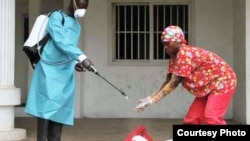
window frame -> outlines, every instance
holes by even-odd
[[[153,59],[153,11],[151,10],[149,12],[150,17],[149,18],[150,30],[149,28],[150,34],[150,47],[149,49],[150,53],[149,60],[116,60],[115,57],[115,38],[116,40],[115,33],[115,14],[117,13],[113,13],[115,6],[113,6],[114,4],[129,5],[143,5],[147,4],[149,5],[149,9],[152,9],[154,4],[155,5],[170,5],[183,4],[187,4],[188,6],[188,14],[189,12],[188,19],[188,24],[189,34],[188,38],[189,44],[194,44],[194,29],[192,25],[193,21],[194,21],[193,14],[194,13],[192,0],[141,0],[108,0],[108,64],[111,66],[165,66],[168,59],[160,59],[162,60]]]

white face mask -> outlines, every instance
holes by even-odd
[[[84,17],[84,16],[86,13],[86,9],[76,9],[74,13],[74,15],[76,18],[80,17]]]

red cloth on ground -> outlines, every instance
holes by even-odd
[[[144,125],[141,125],[137,126],[135,130],[134,130],[129,134],[128,135],[125,139],[124,141],[132,141],[132,139],[133,137],[138,135],[143,137],[147,139],[149,141],[153,141],[153,138],[147,133],[146,128]]]

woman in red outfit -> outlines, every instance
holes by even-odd
[[[139,101],[139,105],[134,109],[138,112],[143,111],[145,107],[155,104],[175,89],[178,85],[180,83],[191,93],[195,96],[195,98],[190,107],[183,121],[184,124],[204,124],[202,123],[213,125],[225,125],[226,121],[223,118],[227,110],[236,88],[237,83],[237,79],[235,73],[231,67],[220,57],[214,53],[204,49],[200,48],[194,46],[186,45],[186,41],[183,32],[181,28],[177,26],[168,26],[162,33],[161,40],[164,46],[166,52],[170,55],[167,78],[161,87],[161,88],[151,95]]]

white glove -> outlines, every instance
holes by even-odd
[[[153,105],[153,102],[150,96],[147,96],[146,98],[139,100],[139,104],[136,106],[135,110],[136,112],[140,112],[144,110],[144,108],[146,108],[148,106]]]

